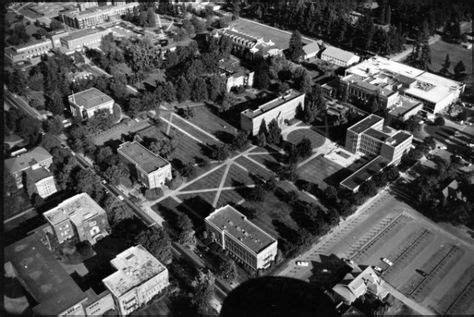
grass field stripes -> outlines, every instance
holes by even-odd
[[[436,285],[446,274],[452,267],[453,264],[457,262],[464,253],[464,251],[457,246],[447,245],[431,256],[430,259],[425,262],[421,268],[428,276],[424,277],[415,271],[409,281],[402,287],[401,291],[405,294],[420,302],[429,294]]]
[[[356,241],[355,252],[349,257],[357,263],[365,256],[374,252],[380,248],[387,242],[386,238],[392,235],[397,232],[407,224],[412,218],[402,214],[398,216],[392,221],[383,226],[383,220],[381,223],[382,225],[376,227],[380,230],[371,232],[370,234],[365,236],[357,242]]]
[[[267,179],[271,177],[273,173],[260,166],[257,164],[246,158],[242,156],[238,158],[237,157],[236,162],[244,167],[250,172],[259,175],[264,178]]]
[[[245,171],[239,167],[233,164],[230,168],[226,178],[224,186],[227,187],[231,186],[235,186],[237,182],[238,183],[245,185],[255,184],[254,183],[254,181],[250,178],[249,173]]]
[[[400,245],[401,246],[391,259],[394,264],[393,266],[389,266],[383,273],[384,279],[389,281],[392,279],[397,279],[401,271],[403,271],[408,263],[409,263],[432,241],[434,237],[433,233],[426,229],[419,229],[408,236]]]
[[[173,116],[173,117],[171,122],[183,130],[192,135],[206,144],[215,144],[219,143],[217,140],[211,137],[205,133],[197,129],[188,123],[182,118],[177,115]]]
[[[442,299],[437,304],[433,309],[441,315],[457,315],[466,314],[473,315],[472,309],[474,302],[474,265],[470,265],[460,276]]]
[[[218,188],[223,175],[224,174],[225,166],[222,166],[218,168],[218,169],[207,175],[180,190],[182,191],[186,191],[197,190],[213,188]]]

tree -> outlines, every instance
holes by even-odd
[[[269,69],[268,64],[264,61],[262,61],[262,62],[258,64],[255,72],[254,79],[254,87],[258,89],[268,89],[270,82]]]
[[[211,101],[216,101],[219,95],[221,95],[223,88],[222,78],[216,75],[214,75],[209,78],[207,85],[208,96]]]
[[[176,225],[180,232],[193,230],[193,225],[191,220],[188,215],[184,214],[185,213],[180,213],[177,219]]]
[[[50,117],[45,123],[45,128],[46,132],[48,132],[54,135],[58,135],[62,133],[64,128],[62,121],[62,118],[58,116],[53,116],[52,118]]]
[[[233,0],[232,7],[232,17],[234,21],[240,17],[240,0]]]
[[[76,51],[75,51],[73,55],[74,60],[76,64],[83,64],[85,61],[84,57],[80,52]]]
[[[310,156],[312,153],[312,145],[311,140],[305,137],[296,145],[297,149],[298,156],[305,158]]]
[[[10,91],[16,94],[22,94],[27,84],[27,80],[25,75],[24,72],[19,69],[19,68],[15,67],[14,71],[11,74],[8,79],[8,87]]]
[[[150,151],[161,156],[166,159],[168,159],[174,152],[176,148],[176,143],[173,138],[167,138],[165,137],[161,139],[154,141],[151,142],[148,147],[149,147]]]
[[[429,146],[428,147],[432,150],[435,149],[436,145],[436,142],[434,137],[433,136],[429,136],[424,139],[425,144]]]
[[[325,199],[329,202],[335,202],[337,199],[337,190],[332,186],[328,186],[324,191],[323,195]]]
[[[466,68],[463,62],[461,61],[459,61],[454,67],[454,69],[455,77],[458,78],[462,77],[466,69]]]
[[[220,277],[226,281],[231,282],[232,282],[237,278],[238,274],[237,267],[235,261],[229,258],[226,259],[221,261],[218,268],[219,274]]]
[[[191,92],[191,100],[197,102],[201,102],[207,99],[208,99],[207,85],[204,79],[199,77],[194,81],[193,88]]]
[[[434,123],[437,126],[443,126],[445,125],[445,121],[443,117],[439,116],[435,118]]]
[[[50,25],[50,29],[54,31],[54,30],[58,30],[63,29],[63,24],[57,20],[56,19],[52,19]]]
[[[151,253],[161,262],[168,265],[172,261],[171,242],[167,232],[163,228],[157,227],[148,227],[148,228],[139,233],[135,240],[137,244],[140,244],[144,247]]]
[[[210,152],[210,156],[211,158],[219,161],[223,161],[226,160],[229,155],[229,153],[228,148],[226,144],[219,144],[215,145],[211,145],[210,147],[211,151]]]
[[[193,303],[196,308],[199,314],[206,315],[212,313],[212,309],[210,305],[210,302],[214,296],[214,288],[215,278],[212,272],[208,269],[199,269],[197,275],[192,283],[193,288],[194,286]]]
[[[269,124],[268,131],[267,142],[271,144],[276,144],[277,146],[280,142],[281,138],[281,130],[276,120],[274,118]]]
[[[373,197],[377,192],[377,189],[374,181],[370,180],[367,181],[361,185],[359,191],[365,196]]]
[[[38,99],[34,98],[30,100],[29,105],[33,108],[37,109],[41,109],[42,107],[42,106],[39,101]]]
[[[448,72],[449,68],[451,64],[449,54],[446,54],[445,60],[443,64],[442,65],[442,71],[444,72]]]
[[[258,133],[257,138],[257,145],[261,147],[265,147],[267,144],[266,135],[263,133]]]
[[[113,227],[119,223],[126,219],[131,219],[134,217],[132,212],[129,206],[124,203],[125,202],[120,201],[112,195],[108,195],[102,205],[106,212],[109,224]]]
[[[287,51],[287,56],[288,54],[289,59],[295,62],[298,62],[303,55],[304,57],[304,52],[303,47],[302,40],[300,32],[297,30],[292,33],[292,34],[290,38],[289,47]]]
[[[182,176],[188,178],[192,178],[195,176],[196,172],[196,170],[193,164],[188,162],[181,168],[180,172]]]
[[[248,191],[248,199],[252,200],[253,201],[263,201],[265,196],[265,191],[262,185],[258,184],[260,185],[257,185],[253,188]]]
[[[176,87],[176,95],[179,102],[182,102],[186,100],[190,99],[191,93],[191,89],[189,85],[189,84],[184,76],[180,76],[177,82]]]
[[[156,25],[156,15],[153,7],[149,7],[147,10],[147,18],[148,26],[153,27],[157,26]]]
[[[241,150],[247,146],[249,142],[247,133],[243,131],[239,131],[239,132],[234,138],[231,146],[233,150]]]

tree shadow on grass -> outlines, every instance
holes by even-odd
[[[272,224],[275,228],[281,238],[286,240],[290,243],[296,243],[298,239],[299,235],[297,231],[291,228],[287,225],[279,220],[274,219],[273,221],[272,219]]]
[[[203,225],[203,221],[214,209],[214,207],[201,197],[199,196],[196,196],[183,200],[183,203],[178,206],[177,210],[189,215],[189,210],[193,211],[201,217],[200,222],[199,220],[199,225]]]
[[[327,256],[320,253],[320,261],[312,261],[312,268],[311,272],[312,274],[308,281],[313,284],[324,289],[330,289],[338,283],[343,280],[345,275],[351,272],[351,268],[340,258],[333,254]]]
[[[235,138],[233,134],[229,133],[230,132],[219,130],[221,131],[218,131],[214,132],[215,137],[219,139],[222,142],[227,144],[231,144]]]

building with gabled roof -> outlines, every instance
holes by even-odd
[[[206,229],[210,235],[210,238],[224,249],[229,251],[229,254],[239,262],[254,270],[263,269],[268,268],[275,259],[277,252],[277,240],[248,220],[249,219],[230,205],[225,206],[217,209],[205,218]]]
[[[355,54],[354,53],[331,46],[327,46],[321,54],[321,60],[329,62],[338,66],[345,67],[358,63],[360,61],[360,57]]]
[[[107,289],[112,293],[117,306],[123,316],[129,314],[148,302],[154,297],[163,291],[169,284],[168,270],[162,263],[141,245],[137,245],[129,248],[124,251],[111,260],[111,264],[117,271],[102,280]]]
[[[148,188],[155,188],[163,186],[167,180],[172,180],[171,168],[171,164],[165,159],[160,156],[155,154],[136,141],[132,142],[125,142],[121,144],[117,151],[120,157],[135,167],[139,181]]]
[[[99,240],[106,236],[110,233],[110,228],[105,210],[101,207],[86,193],[81,193],[69,198],[62,202],[56,207],[44,213],[43,215],[53,229],[56,236],[60,244],[76,236],[79,241],[87,241],[93,245]]]

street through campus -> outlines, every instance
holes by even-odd
[[[390,189],[386,189],[374,197],[329,233],[324,236],[307,251],[290,262],[277,275],[309,280],[318,273],[315,268],[322,264],[333,255],[343,258],[348,258],[361,265],[380,266],[384,271],[381,276],[386,283],[385,289],[392,291],[392,295],[416,312],[423,314],[444,314],[450,312],[473,311],[474,305],[467,298],[474,296],[474,291],[470,285],[474,282],[474,247],[471,241],[447,232],[405,203],[397,199]],[[295,262],[299,260],[311,262],[309,267],[297,266]],[[393,266],[389,267],[381,259],[386,258],[393,262]],[[421,271],[428,275],[424,278],[418,273]]]

